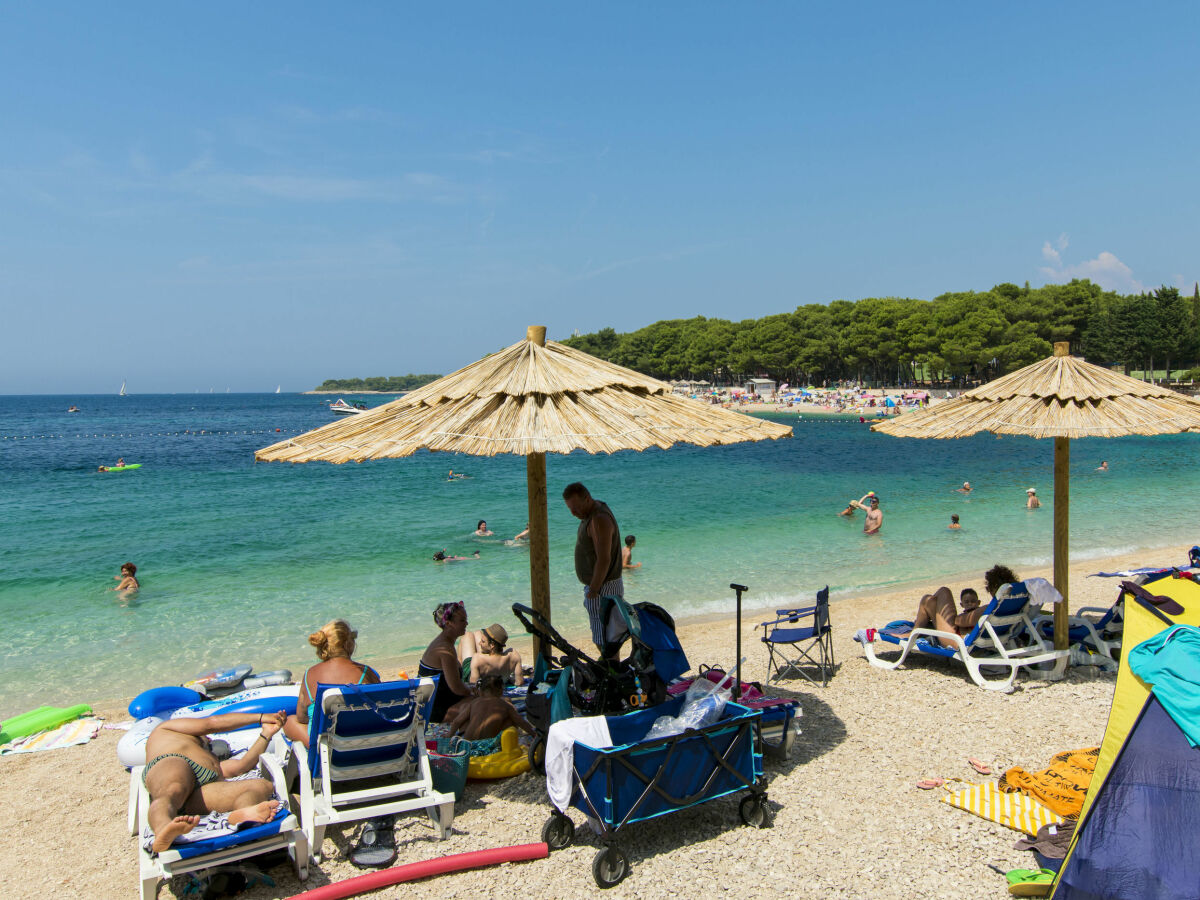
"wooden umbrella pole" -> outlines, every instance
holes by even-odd
[[[551,622],[551,610],[549,572],[547,486],[545,452],[531,452],[526,454],[528,511],[530,551],[531,607],[547,621]],[[526,338],[530,342],[545,347],[546,331],[545,326],[528,326]],[[534,637],[534,656],[540,654],[540,642]],[[538,402],[533,397],[529,402]]]
[[[1054,608],[1054,641],[1056,650],[1068,648],[1069,582],[1069,479],[1070,445],[1069,438],[1055,437],[1054,444],[1053,576],[1054,585],[1063,598]]]
[[[532,608],[549,622],[551,617],[548,540],[548,518],[545,453],[531,453],[526,456],[528,499],[528,519],[529,523],[531,603]],[[535,657],[541,650],[535,637],[534,646]]]

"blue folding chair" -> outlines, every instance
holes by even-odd
[[[829,586],[817,592],[815,606],[792,609],[777,609],[777,620],[759,623],[764,632],[761,639],[769,651],[767,682],[778,681],[786,671],[799,674],[815,685],[817,681],[804,670],[810,668],[820,671],[821,685],[826,687],[835,665],[829,609]],[[800,624],[807,619],[811,624]]]

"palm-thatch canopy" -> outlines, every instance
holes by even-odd
[[[337,463],[409,456],[421,449],[486,456],[501,454],[566,453],[580,449],[593,453],[666,448],[678,443],[710,446],[791,436],[791,427],[674,395],[670,385],[596,358],[560,343],[523,340],[392,402],[256,451],[256,460],[303,462],[322,460]]]
[[[532,608],[550,618],[545,454],[583,450],[592,453],[668,448],[680,442],[708,446],[791,437],[791,426],[751,417],[673,394],[668,384],[596,358],[562,344],[545,341],[545,327],[532,326],[524,340],[378,408],[346,418],[255,452],[256,460],[296,462],[325,461],[337,463],[409,456],[422,449],[485,456],[513,454],[526,456],[527,468]]]
[[[1142,382],[1068,355],[1068,343],[1055,343],[1054,355],[938,405],[910,412],[872,426],[873,430],[900,437],[961,438],[986,430],[995,433],[1055,439],[1054,492],[1054,584],[1065,599],[1055,608],[1055,644],[1059,649],[1067,647],[1069,480],[1069,442],[1070,438],[1168,434],[1200,429],[1200,402],[1168,389]]]
[[[980,431],[1043,438],[1051,437],[1070,438],[1170,434],[1200,427],[1200,402],[1164,387],[1139,381],[1071,356],[1052,356],[938,405],[908,413],[872,428],[894,436],[948,438],[966,437]]]

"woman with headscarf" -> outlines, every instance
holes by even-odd
[[[426,649],[420,661],[418,671],[419,677],[440,676],[433,700],[430,722],[439,723],[445,719],[447,713],[456,703],[474,696],[476,692],[462,678],[462,667],[456,652],[455,643],[466,632],[468,622],[464,604],[458,601],[438,605],[433,614],[434,622],[442,630]]]

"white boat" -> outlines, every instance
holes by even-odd
[[[122,385],[119,392],[119,396],[127,396],[126,385],[126,381],[123,381]]]
[[[349,404],[344,399],[340,398],[334,402],[329,404],[330,411],[337,415],[343,415],[358,414],[366,411],[365,405],[359,407]]]
[[[278,385],[275,392],[276,394],[280,394],[281,392],[281,385]]]

